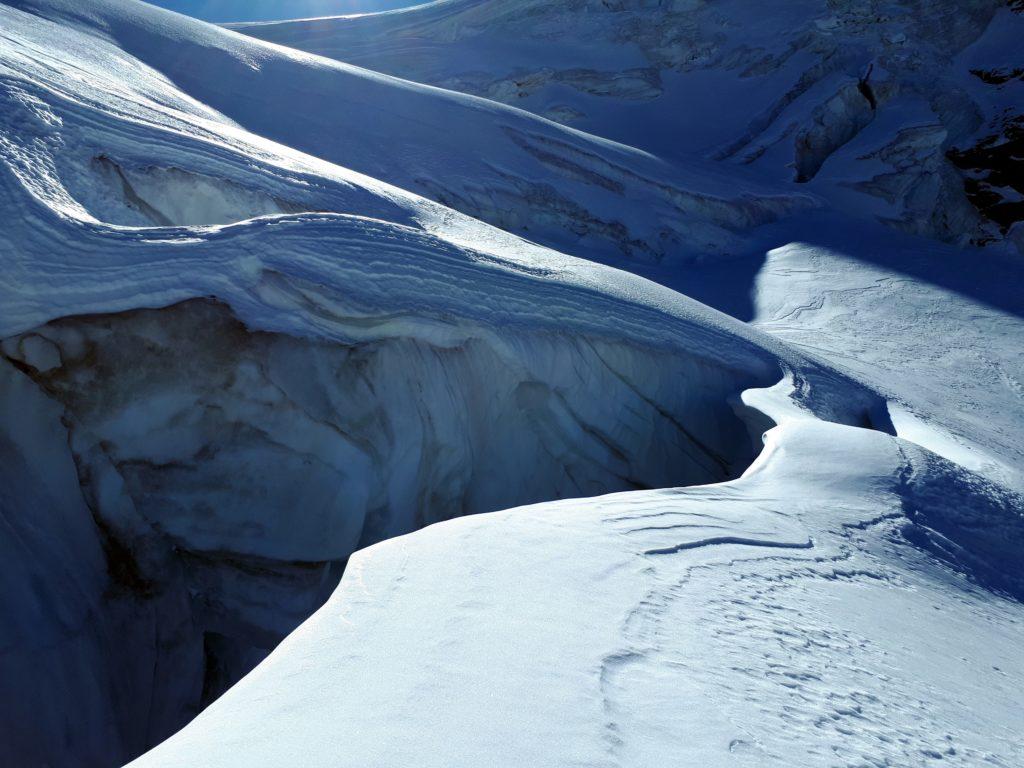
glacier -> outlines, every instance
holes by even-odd
[[[5,0],[0,3],[0,566],[0,763],[17,766],[718,765],[1020,765],[1024,758],[1019,690],[1024,677],[1024,284],[1013,143],[1024,83],[1013,75],[1024,16],[1012,3],[792,3],[756,15],[748,3],[449,0],[375,14],[217,27],[131,0]]]
[[[963,178],[944,158],[951,152],[959,166],[986,172],[985,154],[1019,133],[1020,103],[1014,67],[1020,67],[1019,41],[1024,24],[1008,3],[979,0],[959,3],[793,2],[758,11],[742,0],[654,2],[549,2],[545,0],[450,0],[396,12],[229,25],[252,36],[414,80],[484,96],[694,167],[708,156],[727,163],[737,182],[749,166],[768,178],[790,178],[842,208],[872,209],[899,228],[954,241],[984,242],[1004,237],[1019,214],[1020,183],[1010,173],[977,191]],[[860,192],[851,204],[848,190]]]

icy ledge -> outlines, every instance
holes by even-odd
[[[283,765],[326,766],[578,765],[637,766],[698,762],[710,766],[871,764],[1018,765],[1024,757],[1015,705],[1024,666],[1018,647],[1024,606],[996,596],[909,544],[900,531],[927,531],[937,518],[949,524],[946,533],[983,542],[989,567],[1005,576],[1020,574],[1021,502],[900,439],[873,431],[820,422],[790,405],[776,390],[744,399],[773,411],[782,424],[768,432],[764,454],[740,480],[711,486],[618,494],[585,501],[554,502],[443,523],[356,553],[332,599],[253,672],[176,736],[131,765],[135,768],[197,764],[217,768]],[[988,498],[985,517],[963,522],[955,512]],[[986,643],[972,642],[983,625]]]

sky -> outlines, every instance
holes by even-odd
[[[212,22],[247,21],[263,21],[383,10],[417,4],[412,0],[147,0],[153,4]]]

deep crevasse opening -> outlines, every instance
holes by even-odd
[[[1,426],[15,418],[52,443],[45,450],[67,454],[61,517],[74,519],[83,554],[70,553],[97,572],[67,577],[97,585],[83,596],[85,609],[54,630],[54,653],[69,654],[60,644],[87,645],[104,683],[93,708],[117,727],[103,731],[87,716],[74,723],[50,723],[45,686],[38,688],[40,717],[26,732],[26,743],[48,727],[90,747],[75,754],[80,765],[106,765],[127,759],[169,736],[249,670],[328,597],[354,549],[446,519],[546,500],[725,480],[742,472],[760,448],[730,404],[741,390],[767,382],[707,359],[640,347],[617,340],[524,330],[502,333],[482,328],[447,346],[410,336],[345,345],[249,330],[222,303],[194,300],[163,309],[65,318],[3,341],[5,387],[0,390]],[[29,452],[12,429],[14,454]],[[26,489],[12,490],[14,509]],[[46,548],[37,567],[56,553]]]

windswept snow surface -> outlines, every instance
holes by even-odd
[[[899,540],[916,496],[931,492],[930,511],[956,515],[971,498],[959,495],[960,470],[935,463],[918,448],[876,432],[795,418],[769,432],[765,454],[743,479],[724,485],[612,495],[584,502],[564,501],[453,521],[358,552],[333,598],[262,665],[179,734],[132,766],[180,766],[200,759],[205,766],[466,765],[822,765],[1018,765],[1024,757],[1017,686],[1024,672],[1020,647],[1024,613],[1019,602],[987,593]]]
[[[408,0],[212,0],[146,0],[152,4],[211,22],[273,20],[320,16],[330,14],[379,11],[384,9],[401,7],[411,4]]]
[[[203,109],[259,135],[417,193],[485,221],[572,253],[650,261],[721,249],[741,240],[744,229],[800,208],[814,207],[816,200],[800,191],[780,195],[752,178],[744,179],[709,162],[690,169],[668,164],[640,150],[563,127],[496,102],[420,85],[266,43],[138,3],[127,5],[121,0],[96,0],[88,3],[20,0],[13,5],[62,25],[59,33],[34,22],[35,35],[66,37],[69,29],[81,30],[92,56],[105,46],[118,63],[117,91],[138,90],[149,101],[147,82],[155,74],[165,83],[153,87],[161,95],[170,80],[180,91],[166,98],[202,102]],[[41,43],[27,32],[26,51],[36,51]],[[46,57],[73,54],[73,49],[61,47]]]
[[[1024,218],[1019,145],[1022,126],[1021,38],[1024,20],[1005,0],[967,0],[834,2],[795,0],[762,8],[744,0],[653,2],[607,2],[595,0],[443,0],[397,11],[233,26],[246,34],[421,82],[486,96],[695,169],[708,156],[726,164],[737,180],[754,174],[788,182],[849,212],[886,221],[894,227],[960,243],[1020,240],[1009,229]]]
[[[654,123],[654,112],[594,120],[586,133],[495,101],[411,82],[253,39],[130,0],[0,2],[0,521],[0,765],[95,766],[134,766],[723,765],[1021,766],[1024,760],[1019,692],[1024,684],[1024,289],[1012,228],[980,247],[954,248],[963,221],[922,225],[919,208],[941,190],[946,211],[974,211],[928,120],[920,92],[886,108],[863,124],[845,79],[818,106],[788,113],[793,127],[760,122],[751,161],[701,155],[698,132],[729,139],[741,125],[694,112],[677,154],[603,128]],[[560,53],[545,39],[536,52],[585,69],[634,45],[612,34],[606,7],[450,1],[364,22],[406,54],[409,40],[384,33],[426,18],[423,61],[506,67],[527,49],[510,31],[532,28],[567,41]],[[916,29],[930,57],[944,40],[960,64],[997,61],[1012,45],[988,24],[1017,17],[979,2],[959,19],[925,7],[893,25],[835,3],[837,19],[874,42]],[[817,3],[788,4],[759,26],[730,2],[721,54],[772,61],[763,36],[817,18]],[[805,184],[779,172],[778,134],[826,153],[796,157],[816,172]],[[703,4],[641,4],[641,18],[670,25],[692,10],[695,41],[705,35]],[[815,32],[783,58],[809,66],[808,52],[832,61]],[[758,97],[789,104],[788,64]],[[490,58],[464,43],[467,29],[496,45]],[[1020,102],[1000,90],[984,115]],[[864,178],[885,179],[885,195],[864,194]],[[894,134],[910,143],[870,158]],[[616,79],[627,94],[642,92],[644,82]],[[957,134],[979,140],[982,121]]]

